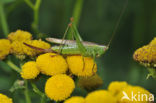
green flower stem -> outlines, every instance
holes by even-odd
[[[12,61],[9,60],[5,62],[14,70],[19,73],[21,72],[21,69],[15,65]]]
[[[34,7],[33,3],[29,0],[24,0],[29,7],[33,9],[34,9]]]
[[[25,89],[24,93],[26,101],[26,103],[31,103],[31,99],[29,95],[28,85],[28,81],[26,79],[25,82]]]
[[[152,76],[155,80],[156,78],[156,69],[154,68],[147,68],[149,72],[149,73],[147,77],[147,79]]]
[[[46,96],[44,96],[46,95],[42,96],[41,101],[41,103],[47,103],[45,102],[46,100]]]
[[[36,2],[34,6],[34,20],[32,24],[32,27],[36,34],[37,32],[38,34],[38,30],[39,20],[39,9],[41,2],[41,0],[36,0]]]
[[[34,19],[32,23],[32,28],[36,34],[37,32],[38,34],[38,16],[39,14],[38,9],[34,9],[33,13],[34,11],[34,14],[33,19],[34,17]]]
[[[40,91],[34,83],[31,83],[32,87],[33,87],[33,91],[39,95],[41,96],[41,103],[45,103],[46,98],[45,94]]]
[[[6,19],[6,17],[4,11],[4,7],[3,3],[0,2],[0,17],[2,25],[2,28],[6,38],[9,33],[8,25]]]
[[[37,35],[38,33],[39,18],[38,20],[39,17],[39,10],[41,3],[42,0],[36,0],[36,3],[34,4],[29,0],[25,0],[26,4],[31,8],[32,8],[33,12],[33,17],[32,28]]]
[[[73,14],[74,15],[72,15],[74,19],[74,23],[76,24],[76,27],[79,23],[79,21],[82,10],[83,2],[85,0],[77,0],[74,7]]]

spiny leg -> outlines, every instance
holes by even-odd
[[[95,61],[92,68],[92,70],[93,76],[95,74],[94,69],[95,65]]]
[[[85,69],[85,59],[82,55],[83,67],[82,71],[86,70]]]

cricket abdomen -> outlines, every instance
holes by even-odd
[[[59,52],[64,55],[73,55],[76,54],[74,55],[81,54],[81,51],[77,48],[79,47],[73,46],[61,46],[63,47],[57,46],[55,46],[51,48],[52,50],[59,53]],[[60,51],[60,49],[61,49],[61,50]]]
[[[75,45],[70,46],[72,45],[66,45],[61,47],[59,46],[55,46],[51,48],[52,50],[61,54],[66,55],[79,55],[88,56],[86,57],[90,56],[88,57],[98,56],[102,55],[107,49],[109,47],[105,46],[85,46],[85,53],[82,53],[80,49]]]
[[[52,50],[59,53],[60,52],[60,54],[67,55],[77,55],[90,56],[92,57],[92,53],[93,49],[94,48],[86,47],[86,52],[84,53],[82,53],[78,47],[74,45],[75,46],[64,46],[60,48],[59,46],[55,46],[51,48]],[[61,49],[62,50],[60,50],[60,49]]]

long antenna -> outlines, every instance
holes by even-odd
[[[112,41],[114,37],[118,27],[120,23],[122,17],[126,9],[128,4],[128,0],[125,1],[127,2],[125,2],[122,10],[116,24],[112,33],[112,36],[107,46],[109,47],[111,42],[112,42]]]

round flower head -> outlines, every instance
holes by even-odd
[[[74,96],[66,100],[65,101],[64,103],[85,103],[85,99],[83,97],[79,96]]]
[[[102,78],[98,76],[100,75],[95,74],[95,75],[88,77],[80,77],[78,81],[78,83],[79,87],[80,87],[89,91],[92,90],[93,90],[99,87],[103,84],[103,80],[101,79]]]
[[[41,48],[44,49],[49,49],[51,47],[50,44],[49,44],[45,42],[40,39],[41,40],[35,40],[27,41],[26,43],[35,47]],[[36,50],[29,47],[25,45],[24,51],[26,55],[33,56],[34,56],[41,53],[41,51],[40,50]]]
[[[37,67],[36,62],[32,61],[30,61],[26,63],[22,66],[21,77],[24,79],[35,79],[40,72],[39,71]]]
[[[13,103],[11,98],[7,97],[7,96],[0,93],[0,103]]]
[[[150,43],[149,45],[156,45],[156,36]]]
[[[156,67],[156,45],[145,45],[147,46],[143,46],[143,47],[136,50],[133,56],[134,60],[135,60],[148,67]]]
[[[149,100],[150,92],[149,92],[143,88],[138,86],[128,86],[121,91],[120,92],[117,96],[117,101],[120,103],[149,103]],[[126,95],[127,95],[129,99],[125,98],[122,98]],[[133,99],[133,98],[135,94],[135,99]]]
[[[109,92],[113,94],[115,96],[121,91],[128,86],[127,82],[122,81],[124,82],[114,81],[110,83],[108,87]]]
[[[47,54],[43,54],[39,56],[38,57],[36,61],[38,67],[41,72],[42,73],[48,75],[52,75],[50,76],[54,75],[64,73],[67,71],[68,66],[65,59],[60,55],[53,53],[45,53]]]
[[[12,41],[17,41],[21,42],[29,40],[33,39],[32,38],[32,37],[31,33],[27,32],[27,31],[18,30],[15,32],[13,32],[8,35],[8,39]]]
[[[80,76],[91,76],[97,72],[97,66],[93,59],[89,57],[77,56],[68,56],[67,58],[67,62],[69,66],[70,71],[75,75]]]
[[[56,101],[60,101],[64,100],[70,96],[73,91],[75,87],[75,86],[74,82],[72,78],[64,74],[57,74],[59,75],[55,75],[48,79],[45,85],[45,92],[47,96],[51,99]]]
[[[0,39],[0,60],[4,59],[10,52],[11,45],[9,40],[5,39]]]
[[[112,96],[112,94],[105,90],[99,90],[92,92],[88,94],[85,100],[85,103],[116,103],[116,98]]]

